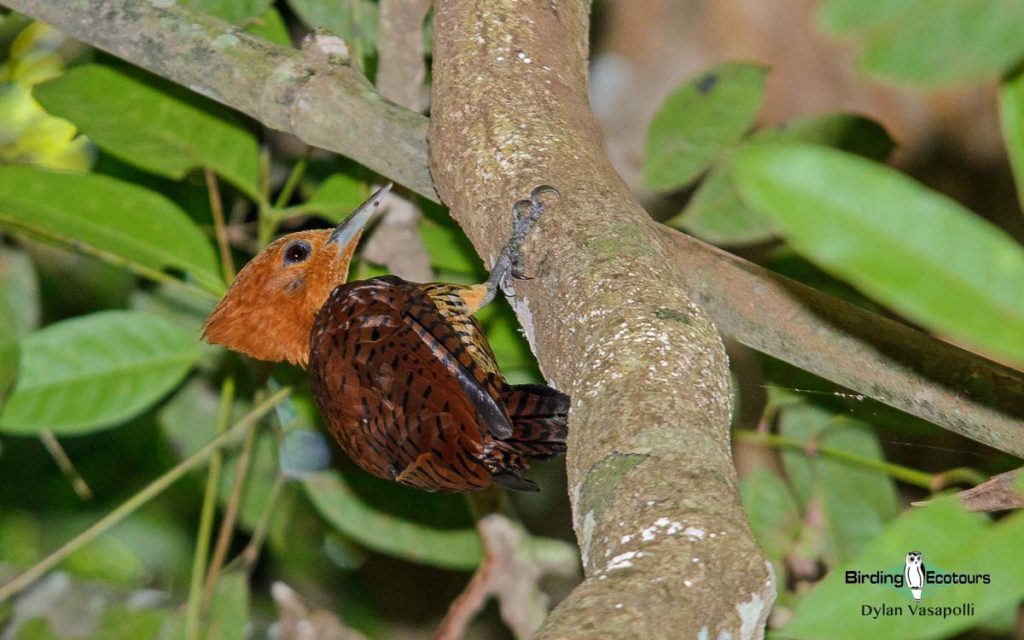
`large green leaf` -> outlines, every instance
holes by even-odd
[[[265,13],[272,4],[274,0],[182,0],[182,4],[189,5],[199,10],[215,16],[223,20],[237,24],[252,20]]]
[[[45,428],[59,434],[77,434],[117,425],[144,411],[177,385],[200,356],[197,337],[161,316],[132,311],[106,311],[59,322],[29,335],[20,342],[21,353],[18,379],[0,416],[0,431],[18,434],[35,434]]]
[[[1018,196],[1022,209],[1024,209],[1024,73],[1019,73],[1013,78],[1006,80],[1001,86],[999,96],[999,104],[1002,134],[1013,170]]]
[[[24,166],[0,167],[0,226],[29,233],[71,247],[85,246],[152,270],[177,269],[190,275],[212,292],[223,292],[224,284],[218,273],[215,253],[206,237],[190,218],[172,202],[161,195],[137,186],[100,175],[60,173]]]
[[[741,498],[755,538],[765,554],[766,558],[774,564],[779,584],[784,584],[785,558],[795,542],[800,531],[802,522],[796,501],[786,483],[778,474],[763,467],[756,469],[741,481]]]
[[[866,544],[882,531],[888,521],[898,513],[899,509],[894,481],[883,473],[859,466],[851,462],[823,456],[810,458],[802,451],[787,449],[781,452],[785,471],[803,508],[815,503],[814,508],[821,510],[824,531],[822,552],[831,565],[847,561],[861,551]],[[882,451],[870,427],[844,415],[836,415],[821,407],[802,403],[786,407],[782,412],[779,429],[782,435],[801,442],[840,450],[871,460],[882,460]]]
[[[173,179],[179,179],[192,169],[207,167],[218,173],[252,198],[258,199],[259,149],[257,139],[218,105],[165,85],[157,79],[130,74],[108,66],[90,64],[76,67],[66,73],[35,88],[34,96],[51,113],[67,119],[107,152],[142,169]]]
[[[682,212],[665,223],[670,226],[683,229],[697,236],[717,244],[740,245],[767,241],[778,234],[770,217],[748,207],[744,204],[731,179],[731,153],[727,152],[711,171]],[[880,125],[864,117],[847,114],[828,114],[795,119],[778,126],[762,130],[751,138],[751,143],[771,141],[798,141],[832,146],[877,160],[887,158],[895,143]]]
[[[886,167],[834,150],[806,145],[763,144],[742,150],[736,157],[734,179],[747,205],[771,215],[791,245],[802,254],[876,299],[939,333],[954,336],[980,349],[1024,363],[1024,250],[1012,238],[955,202]]]
[[[1018,0],[885,0],[869,2],[858,0],[830,0],[822,5],[818,18],[831,31],[860,35],[865,42],[860,62],[869,72],[900,81],[934,85],[960,83],[994,78],[1024,57],[1024,40],[1019,36],[1024,28],[1024,4]]]
[[[648,185],[655,189],[668,190],[684,186],[692,181],[726,150],[738,141],[753,123],[761,103],[766,72],[765,67],[748,63],[732,62],[722,64],[690,80],[668,97],[654,117],[647,134],[645,173]]]
[[[797,606],[792,621],[779,632],[784,638],[845,640],[869,637],[914,640],[951,637],[1019,603],[1024,594],[1024,563],[1019,562],[1021,538],[1024,534],[1024,513],[1018,513],[991,527],[983,517],[965,512],[953,499],[944,499],[922,508],[910,509],[868,545],[855,562],[834,571]],[[926,570],[949,574],[990,574],[990,584],[925,584],[920,603],[915,603],[908,588],[899,588],[886,584],[846,584],[846,571],[901,573],[907,553],[912,550],[922,552]],[[973,604],[972,615],[913,615],[910,606],[956,607],[967,603]],[[900,607],[901,615],[864,615],[864,605]]]
[[[379,510],[358,495],[338,471],[325,471],[307,476],[303,481],[305,492],[316,508],[334,527],[371,549],[415,562],[453,569],[471,570],[478,565],[482,557],[482,549],[475,528],[445,529],[409,520],[395,514]],[[422,498],[436,500],[442,496],[424,496]]]
[[[35,272],[28,258],[24,253],[0,246],[0,407],[2,407],[6,393],[15,380],[18,360],[18,340],[37,326],[39,315],[39,295]]]

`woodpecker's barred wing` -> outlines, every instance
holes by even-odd
[[[436,283],[413,286],[409,294],[409,305],[404,315],[415,331],[431,349],[439,360],[454,373],[462,389],[474,404],[484,421],[489,432],[499,439],[511,438],[513,434],[512,423],[502,397],[505,387],[492,352],[479,325],[470,314],[458,292],[463,287]]]
[[[430,490],[466,491],[490,485],[490,474],[480,460],[486,457],[484,429],[494,432],[493,424],[511,431],[504,407],[491,397],[465,362],[465,354],[453,354],[444,346],[458,341],[436,322],[443,317],[418,287],[392,276],[339,286],[321,310],[311,335],[309,376],[319,408],[348,456],[374,474]]]

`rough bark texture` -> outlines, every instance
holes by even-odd
[[[341,55],[335,55],[324,71],[322,47],[311,46],[301,53],[240,33],[234,26],[166,0],[0,0],[0,4],[47,22],[77,38],[220,101],[270,126],[296,135],[313,145],[345,154],[431,200],[438,201],[427,167],[426,118],[381,99]],[[789,280],[663,226],[656,232],[680,246],[670,254],[705,310],[722,331],[744,344],[957,433],[1024,458],[1024,375]]]
[[[472,241],[492,262],[511,230],[511,204],[539,184],[550,184],[561,190],[529,239],[526,270],[533,280],[517,283],[514,306],[547,378],[572,396],[568,467],[575,526],[587,578],[549,617],[540,638],[653,638],[672,628],[675,637],[754,637],[761,633],[775,593],[770,571],[750,533],[742,506],[729,446],[730,390],[728,364],[720,337],[687,290],[671,244],[632,197],[607,160],[587,100],[587,1],[442,0],[436,7],[434,74],[430,144],[433,175],[439,193]]]

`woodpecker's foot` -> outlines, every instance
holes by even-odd
[[[560,192],[553,186],[541,185],[532,190],[529,198],[518,201],[513,206],[513,233],[492,270],[489,283],[509,297],[514,295],[512,284],[513,279],[526,279],[521,251],[522,244],[546,207],[541,198],[544,194],[551,193],[560,196]]]

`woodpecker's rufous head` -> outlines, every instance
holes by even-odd
[[[239,272],[228,291],[206,321],[204,328],[205,340],[265,361],[286,361],[305,367],[308,361],[309,339],[316,315],[335,287],[346,282],[350,262],[366,224],[391,187],[390,183],[380,189],[336,228],[292,233],[271,243]]]

